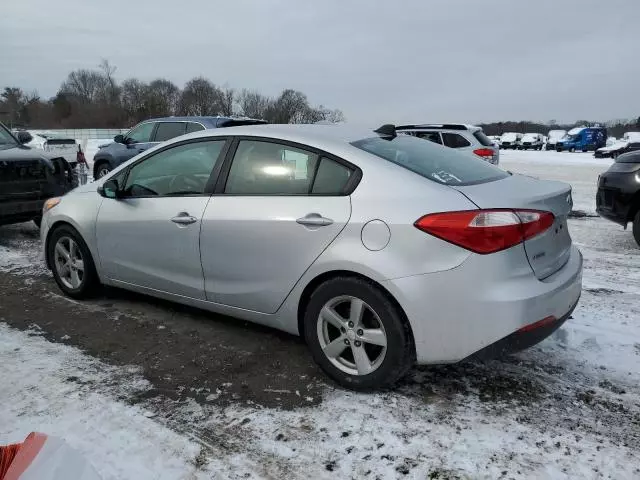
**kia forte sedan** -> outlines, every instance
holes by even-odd
[[[545,338],[569,317],[581,294],[582,255],[571,242],[566,220],[572,205],[570,185],[508,173],[492,165],[419,138],[397,134],[392,124],[369,130],[340,125],[258,125],[209,130],[178,137],[138,155],[99,180],[46,203],[41,232],[46,261],[63,293],[75,298],[86,298],[101,285],[120,287],[274,327],[304,337],[316,362],[338,384],[362,391],[392,385],[415,363],[437,364],[498,355],[526,348]]]

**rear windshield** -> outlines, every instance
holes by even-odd
[[[491,146],[493,145],[493,141],[486,136],[482,130],[479,130],[473,133],[473,134],[476,139],[484,146]]]
[[[455,186],[476,184],[490,182],[504,178],[509,175],[502,170],[480,159],[476,159],[466,154],[415,137],[400,135],[392,139],[377,137],[369,138],[353,142],[352,145],[358,148],[396,164],[435,182],[447,185]]]

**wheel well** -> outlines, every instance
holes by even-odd
[[[105,164],[110,165],[110,161],[108,159],[104,158],[100,159],[95,160],[93,168],[93,172],[94,176],[95,177],[97,170],[100,165]]]
[[[334,270],[319,275],[312,280],[304,289],[299,301],[297,314],[298,322],[298,330],[301,338],[304,340],[305,336],[304,327],[304,316],[307,305],[311,296],[318,286],[331,279],[339,277],[344,278],[355,278],[363,280],[371,284],[383,293],[397,308],[406,326],[411,338],[411,342],[414,343],[414,339],[412,329],[409,321],[402,307],[391,293],[380,284],[366,276],[352,271]]]
[[[631,205],[628,211],[627,220],[630,221],[634,221],[636,213],[640,210],[640,191],[637,191],[632,200]]]
[[[50,270],[54,267],[50,263],[51,259],[49,258],[48,245],[49,239],[54,231],[63,226],[71,228],[77,232],[77,230],[70,223],[60,220],[52,225],[47,232],[47,235],[45,239],[44,246],[45,263]]]

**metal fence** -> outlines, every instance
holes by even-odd
[[[86,141],[92,139],[112,139],[115,135],[127,133],[128,129],[43,129],[41,130],[29,130],[34,133],[48,133],[52,135],[73,138],[77,140],[81,144],[86,144]]]

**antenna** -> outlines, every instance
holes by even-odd
[[[396,137],[396,129],[395,125],[391,124],[385,124],[373,131],[384,137],[390,137],[391,139]]]

